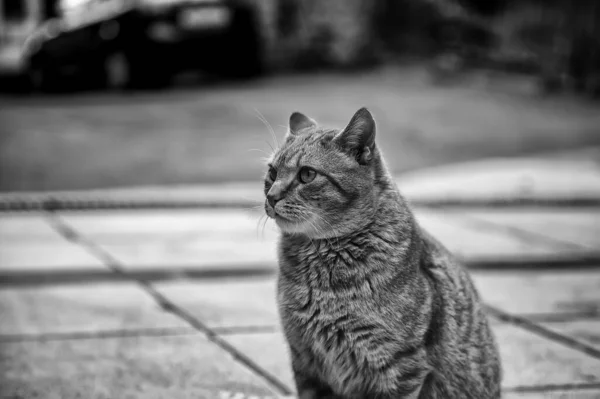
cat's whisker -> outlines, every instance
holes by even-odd
[[[251,148],[252,149],[248,149],[247,152],[260,152],[265,154],[266,156],[267,157],[263,157],[259,158],[264,161],[265,159],[269,159],[270,158],[272,154],[271,154],[264,150],[263,149]]]
[[[256,206],[245,207],[242,209],[252,212],[260,212],[261,214],[261,216],[265,216],[263,212],[263,206],[259,205],[254,205]]]
[[[237,198],[254,203],[258,206],[262,206],[264,204],[263,200],[261,200],[254,198],[245,196],[241,196]]]
[[[248,201],[253,202],[256,204],[251,207],[256,208],[257,208],[261,209],[264,205],[263,201],[253,200],[249,198],[243,198]]]
[[[262,214],[258,220],[256,227],[256,232],[257,238],[261,239],[261,240],[265,238],[265,233],[264,233],[266,225],[270,220],[270,219],[267,214]]]
[[[266,225],[270,219],[267,217],[266,216],[264,223],[263,222],[262,233],[262,239],[264,239],[264,233],[266,226]]]
[[[276,152],[276,149],[271,145],[273,144],[269,143],[266,139],[265,142],[270,148],[271,148],[272,152]]]
[[[258,110],[259,109],[254,108],[255,112],[256,112],[258,117],[265,125],[268,129],[275,143],[277,148],[281,147],[274,132],[273,128],[268,121]]]
[[[264,214],[260,216],[257,222],[256,229],[256,236],[257,238],[261,238],[259,234],[260,226],[263,219],[267,217],[268,216]]]

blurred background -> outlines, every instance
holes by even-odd
[[[342,126],[359,106],[369,106],[379,122],[380,142],[385,147],[392,172],[399,173],[419,168],[493,156],[510,156],[599,144],[600,124],[595,99],[600,93],[600,3],[596,1],[540,0],[31,0],[0,0],[0,191],[83,189],[134,185],[207,183],[258,180],[264,171],[260,158],[269,152],[269,128],[282,137],[289,114],[298,109],[324,124]]]
[[[287,348],[280,329],[275,294],[277,228],[264,214],[264,160],[283,139],[291,112],[301,111],[327,126],[344,127],[359,107],[368,106],[377,121],[377,142],[420,224],[467,265],[490,317],[503,359],[505,398],[600,398],[600,0],[0,0],[0,398],[244,398],[240,394],[291,397],[294,387]]]

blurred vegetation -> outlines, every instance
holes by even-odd
[[[405,57],[427,57],[433,60],[432,67],[436,74],[451,73],[465,68],[482,67],[530,73],[538,77],[541,89],[545,91],[569,89],[595,96],[600,94],[600,1],[591,0],[343,0],[278,0],[277,5],[277,34],[282,56],[295,68],[306,69],[321,67],[356,68],[387,60]]]

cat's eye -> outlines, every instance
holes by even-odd
[[[302,167],[299,172],[298,177],[301,183],[305,183],[303,184],[309,183],[315,179],[316,175],[316,171],[312,169],[307,167]]]
[[[275,181],[277,177],[277,170],[272,167],[270,167],[268,173],[269,178],[271,181]]]

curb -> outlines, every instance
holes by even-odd
[[[554,154],[544,157],[492,158],[429,168],[406,173],[396,179],[396,183],[409,202],[418,207],[491,208],[514,207],[600,207],[600,147],[591,147],[581,151]],[[15,211],[95,210],[146,209],[235,209],[262,207],[264,198],[261,181],[254,182],[169,186],[151,186],[71,191],[21,192],[0,193],[0,212]]]

